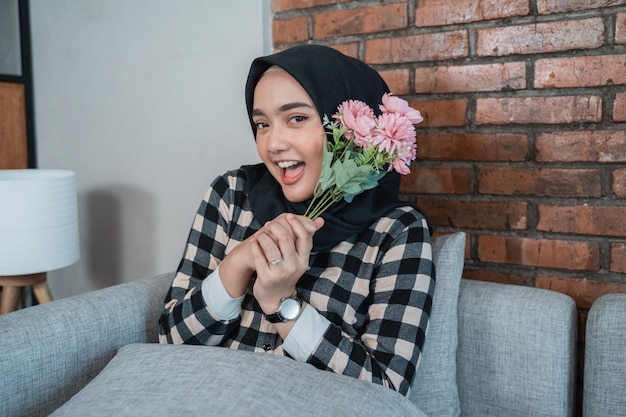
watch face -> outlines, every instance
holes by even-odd
[[[284,300],[279,309],[280,316],[285,320],[292,320],[296,319],[299,315],[301,307],[300,303],[297,299],[289,298]]]

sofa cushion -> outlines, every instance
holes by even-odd
[[[123,347],[98,376],[64,405],[53,413],[53,417],[72,416],[93,417],[154,416],[248,416],[289,417],[348,416],[405,416],[426,417],[407,398],[388,388],[330,372],[319,370],[310,365],[281,356],[232,350],[219,347],[180,345],[134,344]]]
[[[458,324],[457,311],[459,290],[464,263],[464,252],[466,240],[466,235],[462,232],[456,233],[433,238],[433,256],[436,274],[436,283],[432,309],[424,349],[410,395],[411,400],[430,417],[443,416],[447,417],[460,415],[459,400],[456,377],[456,355],[458,340]]]

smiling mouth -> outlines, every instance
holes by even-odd
[[[301,177],[304,172],[305,163],[297,161],[282,161],[277,163],[277,165],[280,169],[281,180],[284,184],[289,185],[294,183]]]

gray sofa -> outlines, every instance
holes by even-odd
[[[457,233],[434,239],[433,251],[437,272],[436,291],[426,344],[410,396],[404,397],[390,389],[329,372],[283,357],[202,346],[165,346],[157,344],[157,321],[172,275],[165,274],[22,310],[0,317],[0,416],[157,416],[163,415],[214,416],[467,416],[572,416],[576,353],[576,309],[572,299],[562,294],[546,290],[461,279],[465,234]]]

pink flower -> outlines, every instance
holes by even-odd
[[[411,161],[416,159],[417,153],[417,147],[416,143],[412,143],[402,147],[397,151],[397,158],[398,158],[406,162],[406,163],[410,163]]]
[[[393,158],[395,159],[392,159],[389,166],[388,171],[390,171],[394,170],[402,175],[406,175],[410,173],[409,165],[410,164],[398,158]]]
[[[338,112],[334,117],[346,128],[345,136],[348,140],[353,139],[357,146],[364,148],[371,144],[372,138],[372,130],[376,127],[376,123],[373,110],[364,102],[356,100],[350,100],[342,102],[338,107]]]
[[[413,144],[408,144],[398,149],[395,156],[391,158],[388,168],[389,173],[393,170],[403,175],[406,175],[410,173],[410,169],[409,168],[412,160],[416,159],[416,143],[411,143]]]
[[[423,117],[422,117],[420,112],[410,107],[407,101],[404,100],[389,93],[383,94],[382,100],[383,104],[379,106],[381,111],[384,113],[398,113],[403,115],[409,119],[413,124],[417,124],[423,121]]]
[[[384,113],[376,119],[377,123],[376,130],[373,140],[373,144],[378,146],[380,152],[387,152],[392,155],[398,152],[414,145],[416,134],[415,129],[410,119],[399,113]]]

